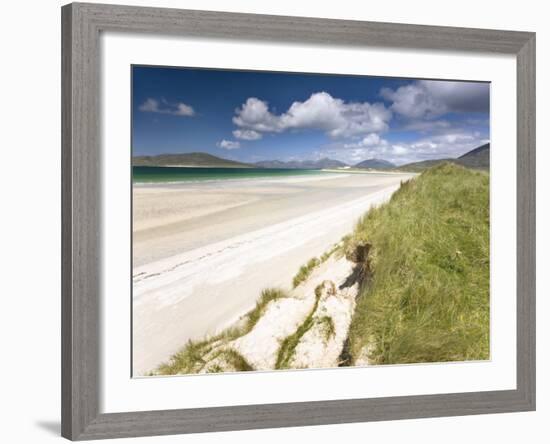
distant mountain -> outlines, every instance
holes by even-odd
[[[417,171],[422,171],[435,165],[447,162],[455,163],[469,168],[480,169],[489,169],[490,161],[490,143],[487,143],[464,154],[457,158],[434,159],[411,163],[397,167],[396,169],[416,172]]]
[[[381,169],[389,169],[396,168],[394,164],[388,161],[381,159],[371,158],[358,163],[354,166],[357,168]]]
[[[315,169],[336,168],[349,166],[341,161],[325,158],[319,160],[289,161],[269,160],[256,162],[255,165],[262,168],[277,168],[300,169]]]
[[[163,154],[152,156],[136,156],[132,158],[132,166],[178,166],[201,167],[236,168],[250,168],[255,166],[248,164],[221,158],[207,153],[197,152],[192,153],[172,154]]]
[[[254,164],[256,167],[261,168],[291,168],[287,165],[290,163],[276,160],[266,160],[264,161],[259,161]],[[292,167],[295,168],[299,168],[296,166]]]
[[[414,172],[419,172],[439,164],[447,162],[453,162],[457,159],[447,158],[442,159],[438,159],[415,162],[403,165],[396,167],[396,169],[409,171]]]
[[[487,143],[459,157],[455,162],[464,166],[472,168],[484,168],[488,169],[490,164],[490,145],[491,144]]]

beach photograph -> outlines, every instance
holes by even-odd
[[[332,74],[250,71],[133,65],[132,70],[132,336],[132,376],[141,377],[473,361],[490,360],[490,83]]]

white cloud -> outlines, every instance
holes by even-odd
[[[381,88],[380,95],[385,99],[392,102],[391,110],[410,119],[432,119],[449,112],[489,112],[489,84],[477,82],[437,81],[422,80],[400,87],[395,90],[388,88]]]
[[[453,134],[439,135],[423,138],[410,143],[402,143],[393,145],[394,154],[402,156],[400,163],[405,163],[430,159],[447,158],[456,158],[467,152],[484,144],[490,141],[484,138],[478,133],[451,133]]]
[[[236,141],[232,141],[224,139],[217,143],[217,146],[223,149],[231,150],[240,148],[240,142]]]
[[[236,114],[233,118],[233,123],[242,128],[250,129],[255,131],[270,132],[278,132],[282,130],[280,127],[278,117],[274,115],[269,111],[267,103],[251,96],[240,108],[235,109]]]
[[[320,157],[327,157],[353,164],[371,158],[383,159],[399,165],[407,163],[430,159],[447,158],[455,158],[490,141],[478,133],[455,132],[447,134],[421,138],[411,142],[402,142],[392,143],[380,138],[370,137],[368,136],[355,144],[333,144],[317,151],[316,155]]]
[[[159,103],[158,101],[154,99],[148,98],[141,106],[140,104],[139,110],[143,112],[159,112]]]
[[[393,146],[392,144],[392,153],[399,156],[410,153],[411,151],[410,147],[409,147],[405,145],[398,144],[394,144]]]
[[[180,116],[190,117],[195,115],[194,109],[190,106],[182,102],[171,104],[164,100],[162,100],[162,103],[157,100],[152,98],[147,98],[143,104],[139,106],[139,110],[143,112],[147,112],[165,114]]]
[[[273,114],[269,109],[267,102],[251,96],[241,107],[236,109],[236,114],[233,119],[234,124],[242,128],[259,132],[281,132],[294,129],[316,129],[324,131],[333,138],[358,136],[374,132],[386,131],[393,113],[380,103],[371,104],[367,102],[345,102],[325,92],[318,92],[313,94],[304,102],[295,101],[287,111],[279,115]]]
[[[445,105],[431,96],[419,83],[412,84],[400,87],[395,91],[388,88],[382,88],[380,93],[385,99],[393,102],[390,108],[395,112],[409,118],[415,119],[426,118],[433,118],[442,115],[448,111]]]
[[[262,138],[262,134],[254,130],[242,130],[238,129],[233,131],[233,136],[238,139],[247,140],[258,140]]]
[[[389,143],[380,137],[377,133],[371,133],[366,136],[358,142],[354,143],[344,144],[344,148],[355,148],[368,147],[385,146]]]
[[[195,113],[192,107],[181,102],[177,104],[177,106],[176,110],[174,110],[172,114],[179,116],[193,116]]]

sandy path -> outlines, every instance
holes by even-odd
[[[262,289],[268,287],[288,287],[299,266],[310,258],[321,254],[351,231],[356,220],[373,205],[387,200],[406,176],[376,177],[366,175],[347,177],[343,175],[332,180],[287,181],[251,181],[246,184],[206,184],[181,187],[170,190],[172,202],[176,192],[186,193],[190,208],[202,197],[204,204],[195,218],[187,214],[179,220],[172,212],[163,225],[161,216],[134,234],[133,325],[133,369],[135,375],[143,374],[164,361],[190,339],[197,339],[216,332],[234,321],[253,306]],[[234,197],[219,204],[219,200],[203,197],[223,192]],[[241,202],[227,209],[226,204],[240,202]]]

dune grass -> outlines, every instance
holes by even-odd
[[[308,278],[316,267],[321,263],[318,258],[314,257],[309,260],[306,264],[301,266],[299,270],[293,279],[293,288],[295,288],[303,282],[308,279]]]
[[[214,336],[198,341],[188,341],[184,347],[170,358],[168,362],[160,365],[151,375],[168,375],[198,373],[212,360],[222,358],[226,364],[238,371],[249,371],[254,369],[241,355],[231,348],[224,348],[226,344],[250,332],[265,312],[267,306],[270,302],[281,298],[288,297],[287,293],[280,289],[270,288],[262,291],[261,295],[253,309],[243,316],[242,321],[235,326],[229,328]],[[215,373],[217,369],[222,372],[221,366],[215,364],[208,372]]]
[[[180,351],[176,353],[170,358],[169,362],[161,364],[152,374],[155,375],[169,375],[195,373],[206,364],[204,356],[212,350],[212,340],[203,340],[201,341],[189,341]]]
[[[256,324],[263,315],[268,304],[272,301],[283,298],[288,297],[288,294],[282,290],[277,288],[269,288],[262,291],[260,298],[256,303],[255,308],[249,312],[246,316],[246,322],[243,331],[239,332],[238,337],[243,336],[252,330]]]
[[[402,184],[389,202],[370,211],[358,223],[352,236],[347,238],[345,248],[367,242],[372,245],[369,258],[373,275],[361,290],[349,333],[352,362],[366,355],[370,364],[387,364],[479,360],[487,360],[489,356],[489,179],[488,173],[471,170],[452,164],[442,164],[426,171],[416,178]]]
[[[336,332],[336,328],[333,319],[329,316],[324,316],[320,318],[319,317],[318,322],[322,327],[325,338],[325,342],[328,342],[331,338],[335,336]]]
[[[319,258],[315,257],[311,258],[307,263],[301,266],[297,273],[293,278],[293,288],[297,287],[303,282],[307,280],[310,276],[314,269],[326,261],[330,256],[336,252],[341,248],[341,244],[336,244],[329,250],[322,254]]]
[[[315,302],[310,312],[294,333],[290,335],[283,340],[279,349],[275,365],[275,369],[285,369],[290,368],[290,364],[295,353],[295,350],[301,339],[315,324],[315,320],[314,316],[317,310],[322,292],[323,284],[319,284],[315,290]]]
[[[227,348],[229,349],[224,349],[215,355],[215,359],[222,359],[225,365],[226,365],[234,371],[238,372],[245,371],[253,371],[254,369],[242,355],[232,348]],[[207,373],[220,373],[226,371],[222,366],[218,364],[214,364],[208,369]]]

